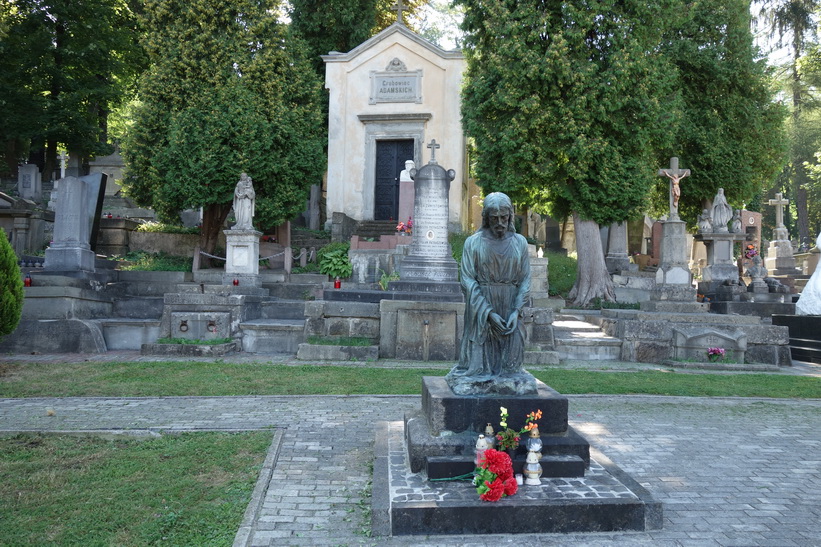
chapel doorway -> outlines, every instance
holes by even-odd
[[[398,220],[399,206],[399,176],[404,167],[405,161],[414,159],[414,139],[403,139],[399,140],[376,140],[375,183],[374,220]]]

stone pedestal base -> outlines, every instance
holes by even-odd
[[[45,256],[44,269],[56,271],[76,271],[95,272],[95,253],[88,248],[72,247],[48,247],[45,252]]]
[[[538,422],[541,433],[559,433],[567,430],[568,399],[542,382],[534,379],[537,389],[536,393],[528,395],[456,395],[450,388],[443,377],[423,377],[422,410],[427,420],[427,426],[432,435],[449,435],[453,433],[473,432],[477,435],[490,422],[496,427],[500,418],[500,406],[508,409],[510,427],[519,429],[524,426],[526,414],[541,409],[544,417]]]
[[[241,285],[245,286],[260,287],[261,283],[259,276],[259,237],[263,234],[255,230],[235,230],[231,229],[224,231],[226,239],[226,261],[225,272],[222,280],[224,285],[232,285],[234,280],[238,280]],[[291,248],[286,247],[284,252],[289,253]]]
[[[372,528],[375,535],[558,533],[600,531],[661,529],[663,520],[662,505],[634,480],[588,444],[580,435],[567,425],[567,399],[539,381],[538,395],[510,397],[456,396],[441,377],[424,377],[423,382],[423,409],[406,416],[404,422],[380,422],[377,426],[372,504]],[[432,481],[428,479],[454,477],[472,471],[476,437],[488,422],[498,427],[499,406],[505,406],[510,413],[509,426],[522,428],[527,413],[541,408],[543,416],[539,423],[543,445],[541,463],[544,474],[538,484],[520,486],[516,494],[497,503],[481,501],[470,481]],[[525,460],[525,450],[522,446],[513,456],[514,472],[520,472]]]

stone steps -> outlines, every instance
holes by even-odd
[[[240,328],[242,343],[242,351],[250,353],[281,354],[295,355],[304,340],[304,320],[282,319],[260,319],[241,323]]]
[[[298,300],[285,299],[281,300],[262,301],[262,319],[276,319],[299,320],[303,320],[305,312],[305,300]]]
[[[153,344],[159,338],[160,324],[160,319],[144,318],[107,318],[99,321],[105,342],[107,350],[140,350],[144,344]]]
[[[600,327],[588,321],[589,314],[574,314],[565,312],[557,315],[553,323],[555,347],[560,359],[567,360],[618,360],[621,355],[621,349],[622,343],[620,339],[605,334]],[[591,317],[589,319],[596,320]]]

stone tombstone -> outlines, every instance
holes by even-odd
[[[48,270],[67,271],[83,271],[94,272],[95,255],[91,250],[89,242],[89,236],[91,228],[88,211],[90,187],[86,182],[77,177],[69,176],[61,180],[58,198],[58,205],[55,217],[54,240],[50,247],[46,250],[44,268]]]
[[[749,268],[752,263],[752,257],[748,257],[745,253],[747,245],[753,245],[757,255],[762,255],[761,238],[762,214],[757,212],[749,211],[742,209],[741,214],[741,218],[742,230],[745,235],[745,239],[742,243],[742,269]]]
[[[108,175],[104,173],[94,173],[80,177],[88,186],[88,213],[90,225],[89,228],[89,241],[91,250],[96,253],[97,240],[100,229],[100,222],[102,215],[103,202],[105,197]]]
[[[673,358],[678,359],[708,362],[707,349],[716,347],[724,349],[727,357],[739,363],[744,363],[747,349],[747,334],[739,330],[734,330],[726,332],[704,327],[673,327]]]
[[[656,259],[660,259],[661,255],[661,246],[663,230],[663,222],[657,221],[652,224],[651,231],[651,236],[650,238],[651,242],[650,249],[648,249],[648,254]]]
[[[455,170],[446,171],[436,161],[435,154],[440,145],[434,140],[427,146],[432,150],[430,162],[418,170],[411,171],[415,186],[413,238],[410,253],[399,266],[401,281],[454,282],[458,280],[458,266],[452,257],[448,240],[448,200],[450,184],[455,177]]]
[[[17,189],[21,198],[28,199],[36,202],[40,200],[42,196],[42,185],[40,172],[38,166],[34,164],[18,165],[18,182]]]
[[[785,207],[789,204],[789,200],[783,198],[781,193],[777,193],[774,199],[769,200],[768,203],[776,208],[776,227],[773,231],[773,239],[770,243],[767,252],[767,256],[765,264],[771,276],[776,277],[793,276],[799,273],[797,269],[792,244],[790,240],[788,231],[783,221],[784,216],[783,212]]]
[[[630,261],[628,254],[627,222],[615,222],[610,225],[608,233],[607,250],[605,261],[609,273],[617,273],[629,269]]]

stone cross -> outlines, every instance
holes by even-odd
[[[404,24],[403,19],[403,12],[409,9],[403,5],[403,0],[397,0],[395,4],[390,8],[397,12],[397,23]]]
[[[776,199],[772,199],[768,201],[768,204],[776,207],[776,226],[779,228],[785,227],[783,220],[783,208],[789,204],[789,200],[782,198],[782,193],[776,193]]]
[[[678,157],[670,157],[670,169],[660,169],[657,176],[663,176],[670,179],[669,201],[670,211],[670,220],[678,220],[678,204],[680,196],[680,189],[679,184],[680,180],[690,175],[690,169],[679,169]]]
[[[441,148],[441,144],[436,143],[435,139],[432,139],[430,143],[427,146],[427,148],[431,149],[431,156],[430,163],[437,163],[435,159],[435,150]]]

